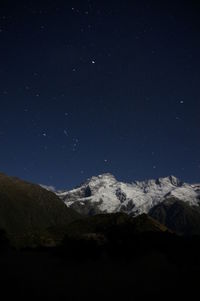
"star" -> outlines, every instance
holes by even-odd
[[[93,60],[91,61],[93,65],[94,64],[97,63]]]
[[[180,104],[184,104],[184,101],[182,100],[181,99]]]
[[[45,137],[47,136],[46,132],[45,131],[44,133],[41,134]]]
[[[67,136],[68,136],[68,134],[67,130],[64,130],[64,135]]]

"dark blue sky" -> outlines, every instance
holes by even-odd
[[[200,182],[200,79],[199,75],[200,65],[200,7],[192,1],[126,1],[61,1],[15,1],[1,1],[0,8],[0,153],[0,170],[10,175],[14,175],[33,182],[54,185],[59,188],[68,188],[77,185],[88,177],[105,172],[112,172],[119,180],[128,181],[165,176],[172,174],[188,182]]]

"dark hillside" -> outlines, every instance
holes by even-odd
[[[81,217],[80,215],[72,210],[67,208],[55,194],[44,189],[38,185],[29,183],[16,178],[9,177],[3,174],[0,174],[0,229],[3,229],[7,234],[12,243],[17,246],[35,245],[42,244],[54,244],[62,238],[62,234],[65,230],[67,225],[74,220]]]

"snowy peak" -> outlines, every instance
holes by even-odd
[[[105,173],[97,176],[94,176],[87,180],[85,184],[88,185],[92,186],[90,187],[101,186],[109,186],[115,184],[117,181],[115,177],[113,175],[109,173]]]
[[[168,186],[172,186],[177,187],[182,186],[183,183],[177,178],[176,177],[171,175],[171,176],[161,178],[153,179],[142,181],[136,181],[132,183],[136,185],[139,187],[144,188],[156,186],[155,187],[161,186],[165,187]]]
[[[71,207],[82,214],[91,215],[102,213],[124,212],[131,215],[138,215],[143,213],[147,213],[155,206],[169,198],[173,198],[181,200],[191,205],[198,205],[200,201],[200,185],[196,184],[192,185],[182,182],[174,176],[167,177],[142,181],[136,181],[132,183],[126,183],[118,181],[116,179],[113,175],[109,173],[104,174],[92,177],[75,189],[68,191],[58,192],[57,194],[65,203],[69,207]]]
[[[176,177],[172,175],[168,176],[170,177],[159,178],[156,180],[158,184],[163,185],[170,184],[176,187],[178,187],[182,185],[182,182]]]

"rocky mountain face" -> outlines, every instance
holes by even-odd
[[[113,175],[107,173],[97,176],[91,178],[81,185],[73,190],[56,192],[57,194],[64,202],[67,206],[84,215],[95,215],[101,213],[108,213],[123,212],[129,215],[134,216],[144,213],[149,213],[151,209],[169,199],[179,200],[191,206],[199,206],[200,200],[200,184],[190,184],[182,182],[174,176],[171,176],[154,180],[138,181],[131,183],[125,183],[117,181]]]
[[[152,217],[172,231],[178,234],[191,235],[200,235],[200,184],[191,184],[185,183],[173,176],[152,180],[140,181],[136,181],[132,183],[125,183],[117,181],[113,175],[107,173],[89,179],[84,183],[75,189],[68,191],[61,191],[56,194],[63,200],[67,207],[72,208],[79,213],[86,216],[91,216],[99,214],[114,213],[120,212],[125,213],[132,217],[135,217],[145,213]]]

